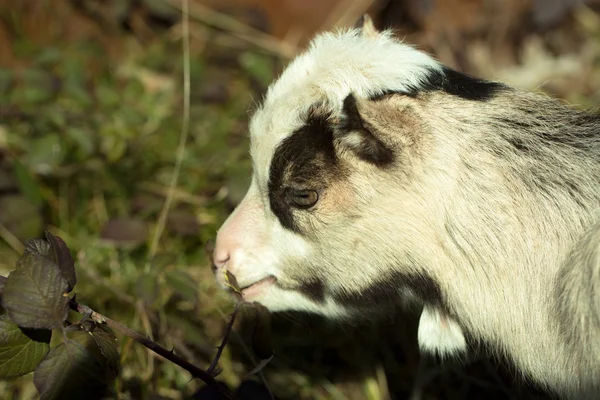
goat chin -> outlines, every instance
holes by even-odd
[[[259,301],[271,310],[300,310],[337,318],[379,312],[400,303],[418,304],[423,310],[417,335],[422,350],[447,356],[468,351],[465,335],[508,357],[524,375],[565,398],[600,399],[600,116],[575,109],[549,97],[461,74],[394,38],[390,32],[377,32],[367,17],[359,28],[318,35],[306,52],[298,56],[270,87],[262,105],[254,113],[250,125],[253,174],[249,192],[218,232],[214,261],[218,273],[229,272],[243,288],[268,279],[269,284],[245,293],[250,301]]]

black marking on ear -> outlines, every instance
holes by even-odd
[[[447,67],[443,67],[441,71],[430,69],[428,75],[419,85],[412,87],[405,91],[387,91],[372,97],[375,101],[380,100],[395,93],[415,97],[422,93],[437,91],[441,91],[465,100],[485,102],[491,100],[503,91],[509,90],[509,87],[499,82],[494,82],[474,77],[470,75],[459,72]]]
[[[309,298],[311,300],[317,303],[324,303],[325,299],[325,284],[321,280],[317,279],[313,279],[302,284],[300,286],[297,290],[302,294]]]
[[[343,105],[344,121],[343,121],[340,134],[342,135],[356,134],[360,135],[360,141],[355,142],[343,142],[348,147],[362,160],[373,164],[379,167],[384,167],[388,166],[394,162],[394,152],[390,149],[373,134],[365,125],[361,117],[356,104],[356,99],[353,94],[349,94],[345,99]]]
[[[302,233],[300,228],[294,219],[293,212],[294,208],[285,192],[286,186],[295,184],[304,189],[311,189],[316,190],[326,187],[328,182],[342,176],[341,171],[337,167],[337,159],[333,143],[333,129],[328,120],[330,116],[320,111],[311,110],[308,114],[306,125],[282,141],[276,149],[270,167],[268,184],[270,208],[284,227],[297,233]],[[311,212],[309,209],[301,212]]]

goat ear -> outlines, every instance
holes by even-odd
[[[336,138],[340,146],[349,150],[362,160],[383,168],[394,162],[394,154],[392,150],[376,136],[377,134],[363,119],[360,114],[357,104],[357,100],[353,94],[349,94],[345,99],[343,103],[343,114],[340,126],[336,133]]]
[[[376,38],[379,34],[378,30],[375,28],[372,18],[367,14],[365,14],[359,18],[355,25],[355,28],[360,29],[363,36],[369,38]]]

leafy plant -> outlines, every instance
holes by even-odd
[[[70,250],[62,239],[47,232],[45,239],[33,239],[28,242],[23,254],[8,277],[0,277],[0,293],[3,313],[0,317],[0,378],[12,378],[33,372],[33,380],[41,399],[103,398],[120,370],[120,358],[117,346],[117,339],[112,330],[118,331],[185,369],[195,377],[214,387],[225,399],[232,398],[232,394],[214,379],[219,372],[217,365],[239,309],[247,304],[256,310],[257,321],[253,342],[256,355],[263,360],[262,367],[272,358],[269,342],[269,315],[264,307],[256,303],[239,302],[233,314],[225,336],[215,358],[207,371],[200,369],[144,336],[97,312],[84,305],[78,303],[73,292],[77,282],[73,259]],[[62,333],[61,340],[51,348],[50,344],[53,333]],[[78,313],[82,316],[75,322],[69,321],[69,309]]]

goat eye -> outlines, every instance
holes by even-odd
[[[286,197],[297,207],[303,209],[307,209],[313,206],[317,203],[319,197],[318,192],[314,190],[308,190],[287,188],[286,193]]]

